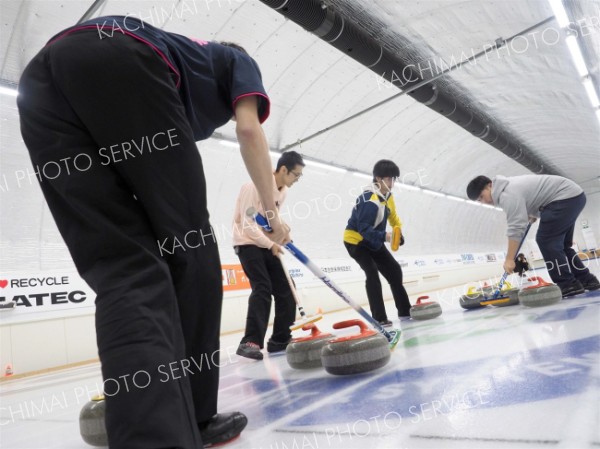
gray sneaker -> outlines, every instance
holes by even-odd
[[[263,355],[258,344],[251,342],[247,342],[245,343],[241,343],[237,349],[236,354],[244,357],[256,360],[263,360]]]

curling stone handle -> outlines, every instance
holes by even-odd
[[[535,282],[533,281],[537,282],[537,285],[533,285],[525,288],[536,288],[545,286],[549,286],[554,285],[544,281],[544,279],[538,276],[536,276],[534,277],[528,278],[528,281]]]
[[[302,327],[302,330],[309,331],[310,329],[311,333],[311,337],[314,338],[318,337],[321,333],[320,331],[314,323],[310,323],[305,325]]]
[[[422,300],[430,299],[429,298],[429,296],[421,296],[417,298],[417,300],[416,305],[420,305]]]
[[[354,326],[358,326],[360,328],[361,334],[369,330],[366,325],[362,320],[356,319],[350,319],[352,320],[348,320],[336,323],[333,326],[334,329],[341,329],[350,327]]]

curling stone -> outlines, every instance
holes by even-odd
[[[516,288],[513,288],[511,284],[508,281],[504,283],[499,295],[497,299],[493,299],[497,286],[495,288],[488,296],[488,299],[480,301],[482,305],[491,305],[497,307],[503,307],[515,305],[519,304],[518,294],[520,289]]]
[[[308,369],[322,366],[321,357],[321,350],[326,343],[336,337],[332,334],[320,332],[314,324],[304,325],[302,329],[306,331],[311,330],[310,336],[302,337],[293,339],[286,349],[286,355],[288,363],[292,369]]]
[[[532,281],[537,281],[538,284],[523,288],[518,295],[520,303],[528,307],[537,307],[554,304],[558,302],[562,299],[562,290],[555,284],[545,282],[541,277],[534,277],[527,280]]]
[[[417,301],[415,305],[411,307],[410,311],[410,315],[412,319],[417,320],[426,320],[436,318],[442,314],[442,309],[439,303],[433,301],[425,302],[421,300],[429,299],[429,296],[422,296],[417,299]]]
[[[79,419],[80,429],[80,433],[84,441],[91,446],[108,446],[108,441],[105,424],[105,399],[104,395],[94,396],[89,402],[85,404],[80,413]]]
[[[389,362],[391,355],[389,343],[385,336],[375,331],[368,329],[365,323],[360,320],[348,320],[333,324],[333,329],[341,329],[353,326],[359,326],[360,334],[337,338],[328,342],[321,350],[322,365],[328,373],[338,375],[356,374],[374,370],[384,366]]]
[[[500,296],[502,298],[500,301],[496,300],[497,301],[490,302],[490,304],[496,307],[504,307],[508,306],[517,305],[520,303],[519,298],[519,288],[510,288],[506,290],[503,289]]]
[[[464,309],[474,309],[484,307],[480,302],[485,299],[484,294],[480,291],[476,289],[476,287],[471,286],[468,290],[466,295],[462,295],[459,300],[460,306]]]

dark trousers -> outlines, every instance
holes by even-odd
[[[296,306],[284,269],[279,258],[273,255],[269,249],[261,248],[254,245],[242,245],[237,247],[237,251],[242,267],[250,282],[252,290],[249,298],[245,334],[240,343],[253,342],[263,348],[265,336],[268,325],[273,295],[275,302],[275,314],[273,332],[270,340],[277,343],[284,343],[290,340],[291,332],[289,328],[295,320]]]
[[[23,137],[35,168],[40,171],[40,186],[60,232],[83,279],[96,291],[96,335],[107,401],[106,424],[111,449],[190,448],[202,447],[196,421],[205,421],[217,412],[218,367],[209,361],[218,359],[222,293],[221,269],[217,245],[209,223],[203,167],[180,97],[165,63],[147,46],[118,32],[111,38],[100,39],[94,30],[69,35],[44,48],[26,68],[20,82],[18,102]],[[61,164],[71,163],[69,173]],[[132,142],[143,148],[142,155]],[[58,175],[57,163],[64,168]]]
[[[591,274],[572,248],[575,222],[586,203],[586,197],[583,193],[576,197],[553,202],[544,207],[541,213],[539,227],[536,237],[536,241],[543,256],[550,276],[553,282],[562,287],[569,286],[575,279],[584,280]]]
[[[349,254],[359,265],[366,275],[366,290],[370,308],[373,318],[378,321],[388,320],[383,300],[382,289],[379,273],[381,273],[390,285],[395,304],[398,312],[398,316],[409,316],[411,307],[407,293],[402,284],[403,280],[403,274],[400,266],[384,245],[380,249],[375,251],[361,245],[356,245],[344,243]]]

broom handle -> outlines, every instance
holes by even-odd
[[[493,296],[492,299],[493,300],[497,299],[500,293],[502,287],[505,281],[509,274],[505,271],[498,285],[498,287]],[[531,220],[528,224],[524,234],[520,241],[519,245],[516,251],[516,254],[514,260],[516,261],[518,256],[519,250],[520,250],[529,231],[532,225],[532,224]]]
[[[383,328],[383,326],[370,315],[358,304],[336,285],[332,280],[328,278],[326,274],[291,242],[284,245],[285,248],[301,262],[316,276],[328,286],[376,329],[385,336],[390,343],[395,338],[390,333]],[[254,217],[256,223],[267,231],[272,231],[267,219],[251,208],[246,211],[247,215]]]
[[[306,314],[301,304],[296,290],[292,279],[284,263],[282,255],[278,255],[280,261],[291,291],[299,312],[302,318],[306,318]]]

